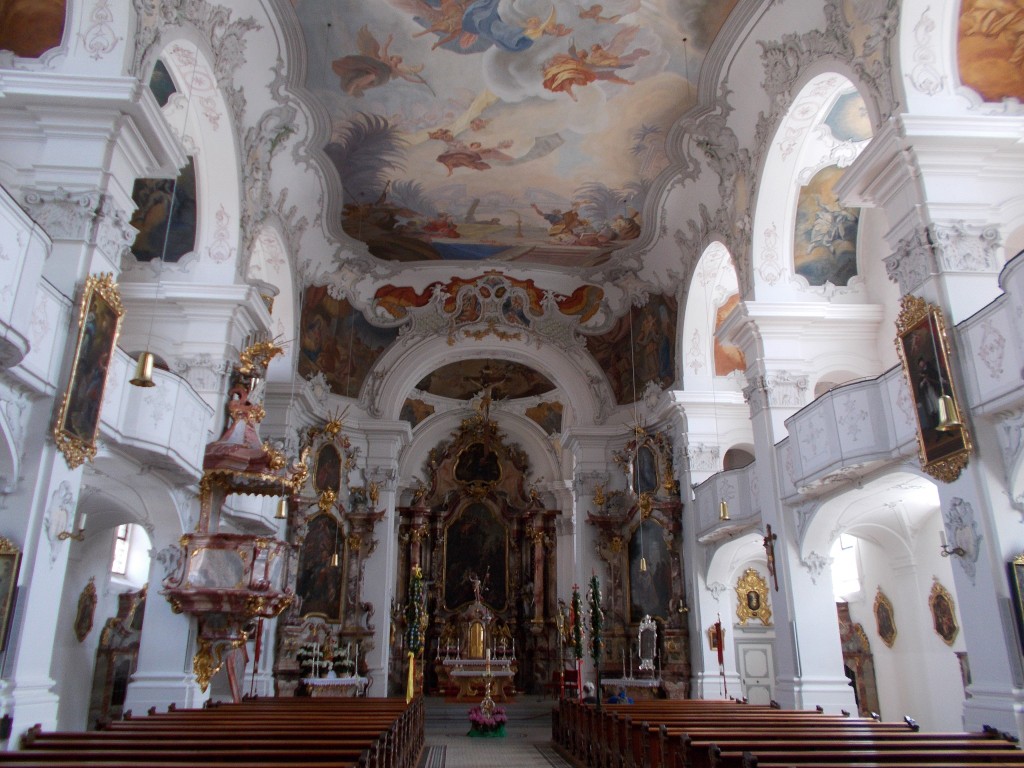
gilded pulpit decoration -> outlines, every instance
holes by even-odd
[[[303,451],[298,459],[289,461],[282,452],[260,439],[259,428],[264,415],[263,394],[268,364],[284,350],[271,340],[254,341],[243,350],[230,379],[226,429],[219,439],[207,444],[199,490],[200,514],[195,533],[184,534],[179,542],[183,554],[175,571],[164,579],[162,592],[175,611],[197,616],[198,634],[192,668],[201,691],[206,690],[212,677],[227,663],[235,666],[245,652],[245,643],[255,618],[275,618],[293,602],[292,588],[285,583],[284,566],[288,544],[269,537],[219,532],[226,499],[233,494],[292,498],[308,480],[307,451]],[[232,685],[232,697],[240,701],[242,686]]]
[[[748,568],[738,581],[736,586],[737,600],[737,616],[741,625],[745,625],[750,619],[758,619],[766,626],[770,626],[772,612],[768,603],[768,583],[756,569]]]
[[[956,480],[967,463],[972,449],[970,434],[961,416],[960,403],[956,390],[950,353],[950,346],[941,309],[912,294],[902,297],[895,344],[902,363],[910,394],[916,410],[920,460],[923,470],[934,478],[947,483]]]

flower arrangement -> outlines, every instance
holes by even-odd
[[[489,714],[482,706],[475,706],[468,711],[471,728],[468,736],[485,737],[505,737],[505,726],[507,722],[507,717],[503,707],[492,707]]]
[[[332,662],[334,671],[338,677],[345,677],[354,676],[356,671],[355,666],[355,662],[350,657],[347,650],[340,647],[335,651]]]
[[[307,643],[300,646],[296,654],[296,659],[303,675],[307,677],[320,677],[326,674],[331,668],[333,663],[332,659],[325,657],[324,648],[320,643]]]

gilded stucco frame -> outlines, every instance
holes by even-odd
[[[4,537],[0,537],[0,652],[5,651],[13,612],[22,551],[10,540]]]
[[[737,616],[741,625],[745,625],[751,619],[758,619],[766,626],[770,626],[772,612],[768,602],[768,582],[755,568],[748,568],[736,583],[737,603]]]
[[[113,358],[124,310],[117,285],[109,272],[90,276],[86,279],[78,307],[78,333],[67,387],[61,401],[53,432],[54,441],[72,470],[96,455],[96,439],[100,425],[100,411],[105,391],[108,371]]]
[[[924,472],[943,482],[953,482],[967,464],[972,445],[967,427],[962,423],[962,411],[950,365],[950,347],[941,309],[911,294],[901,300],[901,311],[897,320],[897,336],[895,342],[901,361],[915,411],[920,461]],[[940,431],[926,422],[929,405],[923,392],[927,390],[931,371],[936,373],[940,395],[948,395],[952,400],[956,424]]]

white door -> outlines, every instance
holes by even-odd
[[[767,705],[774,699],[774,670],[772,648],[771,643],[757,642],[738,642],[737,647],[737,655],[739,662],[739,671],[745,696],[750,704]]]

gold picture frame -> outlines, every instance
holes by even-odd
[[[1017,621],[1018,639],[1021,645],[1021,650],[1024,654],[1024,552],[1013,558],[1008,564],[1010,584],[1015,616]]]
[[[893,606],[890,600],[879,587],[876,593],[873,609],[876,621],[876,628],[879,636],[887,647],[893,647],[897,634]]]
[[[948,590],[936,580],[933,584],[929,598],[929,605],[932,617],[933,628],[946,645],[953,646],[959,631],[952,597]]]
[[[21,552],[8,538],[0,537],[0,652],[5,651],[15,600],[15,594],[20,566]]]
[[[737,600],[737,616],[741,624],[745,624],[750,620],[755,618],[760,620],[765,626],[770,626],[772,613],[768,603],[768,583],[755,568],[748,568],[738,581],[736,586]]]
[[[97,593],[94,576],[90,578],[79,596],[74,624],[74,633],[79,643],[83,642],[93,628],[95,610],[97,603]]]
[[[901,301],[901,311],[897,321],[897,337],[895,342],[907,380],[916,415],[919,451],[922,468],[926,473],[943,482],[953,482],[967,464],[972,447],[969,433],[960,416],[961,411],[951,370],[949,345],[942,310],[918,297],[907,294]]]
[[[124,311],[117,285],[110,273],[89,276],[86,280],[78,307],[78,334],[67,388],[61,401],[53,433],[57,447],[64,456],[69,468],[73,469],[96,455],[96,439],[100,423],[100,411],[105,391],[108,369],[114,353]]]

